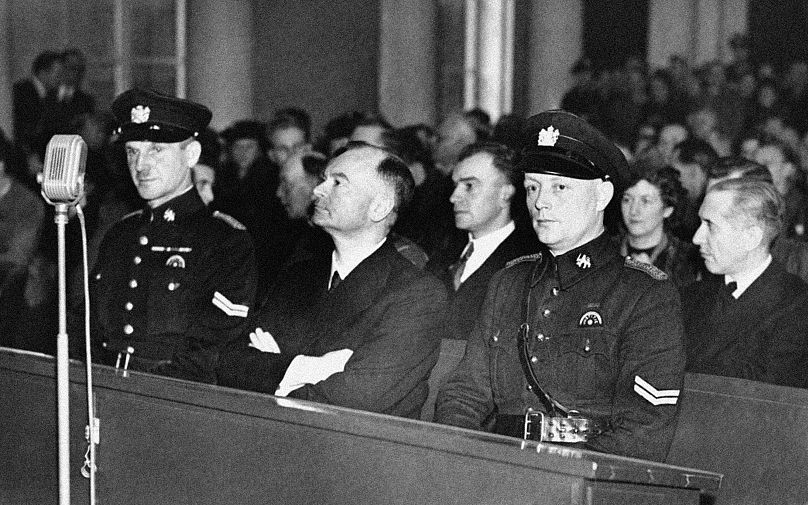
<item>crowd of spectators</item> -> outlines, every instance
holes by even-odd
[[[790,271],[808,279],[808,253],[802,243],[806,240],[808,151],[808,63],[797,60],[778,73],[771,65],[751,63],[747,39],[738,36],[730,41],[734,56],[729,64],[713,62],[694,68],[683,58],[673,54],[664,68],[652,68],[637,58],[628,58],[621,68],[597,71],[585,57],[572,68],[574,84],[564,96],[560,107],[580,115],[609,135],[631,163],[632,173],[606,224],[624,253],[664,269],[680,288],[709,275],[691,241],[700,224],[698,213],[708,180],[708,168],[717,158],[733,155],[755,160],[768,168],[776,188],[786,202],[786,225],[771,252]],[[220,132],[210,130],[200,135],[203,156],[192,174],[205,203],[243,222],[253,239],[259,275],[257,304],[290,257],[312,247],[330,247],[329,240],[311,224],[311,194],[329,157],[352,139],[382,146],[398,154],[411,171],[416,185],[411,205],[401,210],[393,230],[395,247],[420,268],[447,251],[460,251],[469,233],[456,227],[451,200],[454,187],[451,175],[465,148],[479,142],[495,142],[519,151],[524,116],[509,113],[494,121],[479,108],[445,116],[437,124],[392,125],[379,114],[353,110],[328,121],[319,135],[313,130],[309,113],[294,106],[277,110],[267,122],[247,117]],[[122,216],[142,206],[130,181],[121,145],[114,143],[113,126],[107,111],[97,111],[91,93],[81,89],[86,64],[81,52],[73,49],[60,53],[43,52],[32,64],[32,76],[14,85],[14,132],[0,143],[0,298],[2,305],[0,344],[53,353],[56,320],[54,224],[38,194],[36,175],[41,172],[46,143],[54,133],[79,133],[88,144],[86,195],[82,202],[88,225],[91,269],[103,234]],[[69,292],[74,301],[80,297],[80,232],[72,221],[68,230]],[[514,198],[511,214],[518,227],[529,227],[523,196]],[[658,199],[658,208],[642,210],[639,206]]]

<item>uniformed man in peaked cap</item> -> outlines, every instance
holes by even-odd
[[[150,91],[132,89],[118,96],[111,106],[118,123],[117,141],[124,143],[131,178],[146,204],[143,209],[126,216],[109,231],[104,238],[92,277],[92,328],[95,342],[100,344],[102,361],[119,368],[145,371],[214,383],[220,345],[243,333],[255,292],[255,264],[252,242],[243,227],[233,218],[207,209],[194,187],[190,170],[198,161],[202,149],[197,137],[210,121],[212,113],[203,105]]]
[[[541,113],[527,120],[520,163],[534,230],[545,248],[534,254],[515,259],[494,276],[463,360],[437,396],[436,421],[473,429],[490,429],[503,434],[646,459],[664,460],[673,436],[684,363],[680,300],[672,283],[657,268],[621,257],[604,230],[604,213],[628,164],[618,149],[595,128],[571,113],[557,110]]]

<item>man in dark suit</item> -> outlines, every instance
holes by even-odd
[[[13,114],[14,138],[16,143],[28,158],[29,164],[34,170],[43,163],[45,147],[50,137],[46,134],[52,130],[51,117],[55,105],[56,93],[61,81],[63,69],[63,62],[61,54],[49,51],[45,51],[37,56],[32,65],[32,77],[16,82],[13,87]]]
[[[417,417],[427,395],[427,378],[436,360],[445,310],[445,291],[437,279],[415,267],[396,251],[388,235],[400,207],[406,204],[413,191],[412,176],[404,163],[384,149],[363,143],[349,145],[346,151],[332,160],[325,169],[323,181],[314,189],[315,205],[313,222],[324,229],[333,239],[335,249],[309,255],[287,265],[280,274],[263,308],[254,318],[251,333],[238,342],[220,369],[220,384],[354,408],[408,417]]]
[[[770,249],[772,242],[782,228],[783,201],[771,182],[750,175],[722,180],[709,187],[699,212],[701,223],[692,241],[700,248],[707,269],[718,277],[693,284],[683,294],[687,361],[686,370],[694,372],[735,377],[796,387],[808,387],[805,371],[808,364],[808,284],[786,271],[777,261],[773,261]],[[749,165],[754,163],[744,159],[723,160],[723,164]]]
[[[514,154],[508,147],[496,143],[480,143],[468,147],[461,154],[452,176],[455,187],[450,199],[454,209],[455,224],[458,229],[468,232],[468,241],[458,249],[458,243],[437,253],[429,265],[429,269],[443,280],[450,294],[446,336],[465,341],[471,331],[484,299],[489,281],[495,272],[505,267],[508,261],[535,251],[538,246],[535,234],[518,228],[511,217],[511,206],[521,182],[520,175],[514,168]]]

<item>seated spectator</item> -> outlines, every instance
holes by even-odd
[[[719,156],[728,156],[731,152],[732,143],[730,138],[718,130],[718,117],[716,112],[712,109],[708,107],[701,107],[687,114],[686,121],[689,128],[694,138],[702,140],[708,143],[717,154]]]
[[[350,141],[350,137],[356,126],[361,120],[363,116],[359,111],[353,111],[341,115],[331,119],[325,124],[323,136],[317,143],[317,150],[325,154],[330,157],[337,151],[345,146]]]
[[[481,108],[474,108],[464,112],[464,116],[470,120],[474,128],[478,141],[482,142],[487,140],[491,137],[493,128],[490,115]]]
[[[294,115],[287,112],[276,116],[267,126],[267,156],[274,164],[273,171],[274,185],[270,188],[273,196],[277,185],[277,172],[290,156],[298,150],[310,147],[310,137],[309,133],[310,123],[306,122],[306,116]]]
[[[363,142],[377,146],[383,146],[383,138],[384,133],[392,129],[391,125],[380,115],[365,115],[355,126],[349,138],[350,141]]]
[[[687,193],[687,199],[682,206],[681,219],[673,231],[681,240],[689,242],[699,225],[698,211],[704,192],[707,177],[706,173],[707,167],[719,157],[710,144],[700,138],[690,138],[677,145],[673,152],[671,165],[679,174],[680,181]]]
[[[788,272],[771,257],[770,248],[782,225],[783,200],[772,184],[759,178],[742,176],[719,181],[708,188],[700,212],[701,224],[693,240],[699,247],[707,270],[717,276],[688,286],[682,295],[688,371],[748,379],[795,387],[808,387],[805,371],[808,367],[808,318],[803,317],[808,309],[808,284]],[[720,161],[726,167],[738,166],[746,171],[756,163],[740,158]]]
[[[5,346],[27,348],[33,350],[43,350],[33,343],[22,340],[23,334],[18,331],[18,326],[26,315],[27,306],[24,296],[28,279],[29,267],[32,263],[40,234],[45,213],[44,202],[39,195],[31,191],[15,177],[11,175],[7,167],[13,166],[15,162],[20,162],[11,143],[0,132],[0,345]]]
[[[656,147],[666,164],[672,164],[673,160],[673,154],[675,147],[688,138],[688,132],[685,127],[678,123],[669,123],[662,126],[659,130]]]
[[[220,372],[220,384],[325,403],[407,417],[417,418],[427,396],[427,378],[436,361],[445,308],[445,291],[437,280],[416,268],[396,252],[388,235],[401,206],[405,205],[412,192],[413,180],[406,165],[383,149],[367,144],[349,145],[345,152],[335,157],[326,167],[323,181],[314,190],[315,208],[312,220],[333,238],[334,249],[286,265],[262,310],[255,315],[251,325],[254,330],[240,340],[223,360]]]
[[[492,140],[505,145],[514,150],[518,150],[520,146],[522,129],[524,128],[525,118],[517,114],[506,114],[501,116],[494,127],[492,135]]]
[[[427,267],[444,281],[449,295],[449,308],[446,332],[447,337],[465,341],[471,332],[484,299],[490,278],[511,260],[539,250],[535,234],[530,227],[517,227],[511,216],[511,208],[513,204],[524,206],[524,198],[517,198],[517,187],[521,185],[521,174],[514,169],[514,153],[503,145],[489,142],[474,144],[462,152],[452,175],[455,187],[450,199],[453,205],[455,226],[468,234],[462,241],[437,252]]]
[[[783,233],[784,237],[795,238],[805,240],[808,222],[808,194],[806,194],[804,173],[798,169],[798,160],[792,150],[785,143],[770,138],[764,140],[762,144],[754,154],[754,160],[766,167],[772,176],[773,184],[784,200]]]
[[[452,190],[451,180],[444,177],[435,169],[428,146],[422,141],[416,129],[408,128],[388,131],[383,136],[383,145],[400,157],[407,165],[413,176],[415,187],[411,203],[401,211],[394,227],[396,233],[411,240],[423,249],[429,258],[441,247],[451,240],[455,234],[453,215],[449,200]]]
[[[771,249],[772,258],[782,265],[789,272],[808,282],[808,242],[785,237],[782,233],[774,240]],[[757,163],[747,163],[743,164],[735,163],[733,158],[726,158],[708,166],[708,188],[725,179],[734,178],[741,178],[759,180],[769,183],[773,183],[771,175],[767,168]]]
[[[437,136],[437,140],[433,157],[437,169],[447,177],[450,177],[461,151],[477,141],[476,131],[473,124],[468,118],[461,114],[450,114],[441,121],[438,127]]]
[[[653,265],[665,272],[677,287],[681,288],[697,279],[698,269],[700,261],[697,250],[691,243],[682,241],[669,231],[670,224],[678,218],[677,207],[685,199],[685,194],[675,170],[669,167],[640,162],[634,164],[621,201],[621,208],[625,232],[620,241],[621,255],[628,256],[637,261]]]

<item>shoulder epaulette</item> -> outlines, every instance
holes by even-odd
[[[542,255],[541,253],[533,253],[535,254],[526,255],[513,259],[507,262],[505,268],[509,268],[516,265],[521,263],[540,260]]]
[[[142,208],[137,210],[123,216],[120,220],[122,221],[130,218],[136,216],[141,215],[143,212]]]
[[[631,268],[644,272],[656,280],[667,280],[668,276],[666,273],[655,266],[650,264],[638,261],[630,257],[625,257],[625,266]]]
[[[246,230],[246,227],[236,219],[229,215],[219,211],[214,211],[212,215],[217,218],[222,220],[232,227],[239,230]]]

